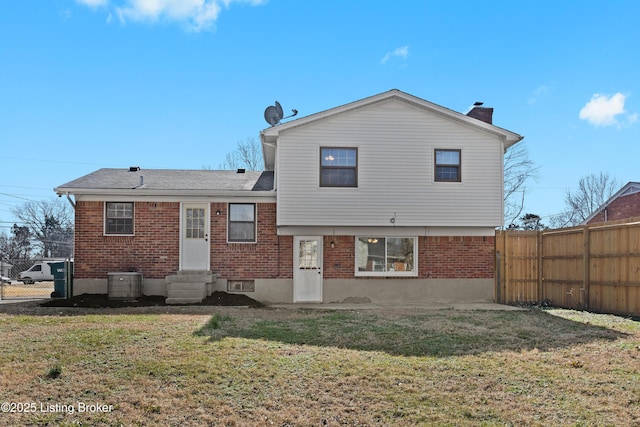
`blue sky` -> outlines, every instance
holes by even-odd
[[[530,158],[540,167],[538,180],[527,183],[526,210],[547,217],[563,210],[565,190],[574,188],[582,175],[603,171],[625,183],[640,180],[637,160],[640,156],[640,57],[638,53],[640,1],[412,1],[158,0],[6,0],[0,7],[0,232],[14,221],[9,210],[27,201],[55,198],[52,188],[103,167],[125,167],[195,169],[219,167],[227,153],[268,126],[263,117],[264,109],[278,99],[287,114],[294,108],[304,116],[395,88],[465,114],[476,100],[494,108],[494,124],[524,135]]]

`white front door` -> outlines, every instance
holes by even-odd
[[[209,270],[209,227],[210,223],[209,208],[209,204],[205,203],[199,204],[182,204],[180,233],[181,235],[181,247],[180,270]]]
[[[322,236],[296,236],[294,239],[294,269],[293,302],[322,302],[323,286],[323,276],[322,272],[323,260],[323,240]]]

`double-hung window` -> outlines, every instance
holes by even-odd
[[[320,187],[358,187],[357,171],[358,165],[358,155],[357,148],[329,147],[320,147]]]
[[[256,209],[255,204],[234,204],[230,203],[228,211],[228,242],[234,242],[251,243],[256,242]]]
[[[356,240],[356,276],[417,276],[417,264],[416,259],[417,249],[416,245],[417,239],[413,237],[375,237],[358,237]]]
[[[435,181],[444,182],[461,182],[461,150],[435,149]]]
[[[134,235],[134,202],[105,202],[105,234],[122,235]]]

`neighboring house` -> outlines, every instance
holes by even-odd
[[[640,182],[629,182],[618,191],[593,213],[582,222],[582,224],[589,224],[613,221],[640,217]]]
[[[54,189],[60,195],[74,195],[76,212],[74,293],[107,293],[107,273],[121,271],[140,271],[144,276],[144,294],[168,295],[168,302],[190,302],[216,290],[245,293],[263,302],[327,302],[360,301],[412,303],[427,300],[492,301],[494,285],[494,229],[503,223],[503,152],[523,137],[491,124],[493,109],[476,106],[466,116],[395,89],[368,98],[265,129],[260,133],[266,172],[102,169]],[[186,288],[197,287],[197,296],[186,297]],[[179,282],[205,282],[204,288]]]

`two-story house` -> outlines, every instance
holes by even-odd
[[[338,302],[342,301],[415,302],[423,300],[492,301],[494,285],[494,231],[503,221],[503,152],[523,137],[492,124],[492,109],[477,106],[465,115],[394,89],[368,98],[265,129],[261,133],[265,172],[120,169],[102,169],[56,188],[58,195],[74,195],[76,214],[74,294],[107,292],[107,274],[119,271],[139,271],[144,277],[144,294],[168,295],[168,302],[194,302],[215,290],[244,293],[263,302]]]

